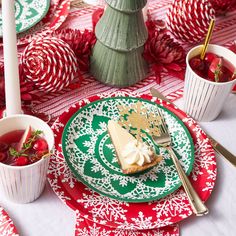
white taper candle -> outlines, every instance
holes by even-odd
[[[21,107],[20,86],[19,75],[18,64],[17,51],[16,38],[16,34],[15,15],[14,6],[15,0],[2,0],[2,17],[3,39],[4,60],[5,88],[6,111],[6,115],[9,116],[15,114],[21,114]]]

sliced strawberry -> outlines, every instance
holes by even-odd
[[[212,61],[218,57],[216,54],[212,53],[206,53],[205,56],[204,60],[208,63],[211,64]]]
[[[222,57],[218,57],[216,58],[211,62],[208,72],[208,79],[211,81],[219,82],[219,79],[222,73],[222,69],[223,59]]]
[[[31,136],[32,132],[32,130],[31,126],[28,126],[22,136],[20,140],[17,145],[16,149],[17,151],[21,151],[23,147],[24,144],[28,141]]]

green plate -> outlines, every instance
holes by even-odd
[[[159,199],[171,193],[181,185],[177,172],[171,159],[167,151],[155,145],[150,136],[145,140],[156,149],[156,152],[162,154],[164,158],[159,164],[152,168],[141,173],[133,175],[127,175],[123,174],[118,164],[114,148],[107,131],[107,123],[109,119],[118,120],[119,116],[119,111],[117,106],[121,105],[129,106],[141,100],[143,106],[150,112],[157,112],[158,107],[163,110],[163,114],[168,125],[172,140],[174,149],[186,173],[189,174],[192,170],[194,159],[194,147],[191,136],[181,120],[168,110],[150,101],[138,98],[126,97],[117,97],[115,98],[108,98],[91,103],[83,107],[75,113],[67,123],[63,132],[62,141],[62,148],[65,159],[69,167],[75,176],[86,185],[95,191],[101,194],[118,200],[130,202],[144,202]]]
[[[15,0],[15,8],[16,28],[16,32],[19,33],[24,31],[30,28],[36,24],[45,16],[48,11],[50,4],[50,0]],[[0,12],[0,36],[2,36],[2,12]]]

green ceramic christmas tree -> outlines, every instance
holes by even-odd
[[[147,65],[142,56],[143,48],[148,36],[148,33],[143,18],[142,9],[148,0],[106,0],[108,5],[105,12],[96,26],[95,31],[97,39],[91,59],[91,72],[95,77],[98,80],[106,84],[119,87],[123,87],[132,85],[144,78],[147,72]]]

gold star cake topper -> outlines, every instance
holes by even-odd
[[[139,101],[137,102],[127,106],[123,105],[118,105],[118,108],[120,112],[120,117],[118,123],[122,126],[128,131],[135,136],[139,142],[140,138],[145,138],[147,134],[152,135],[158,136],[160,135],[158,127],[158,125],[160,122],[160,118],[156,113],[152,112]]]

